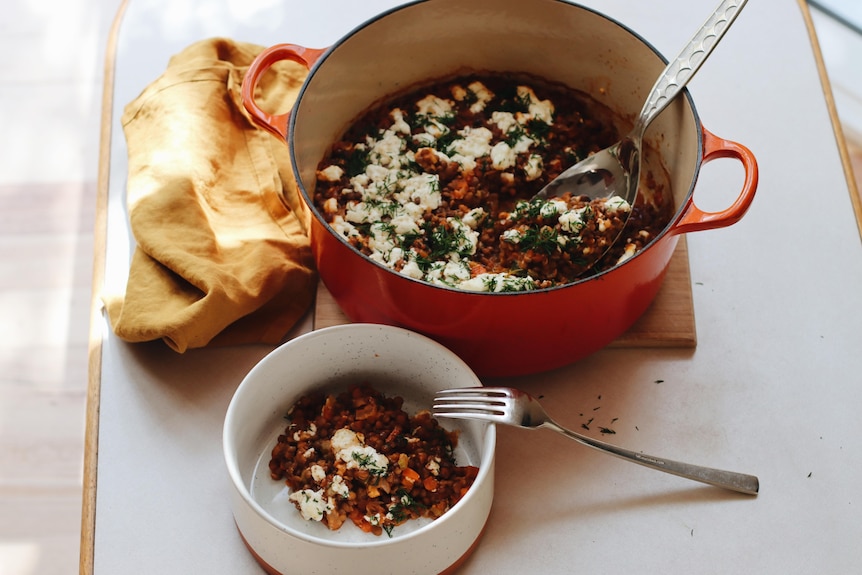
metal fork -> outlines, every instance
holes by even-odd
[[[433,405],[433,414],[438,417],[482,420],[531,429],[545,427],[558,432],[575,441],[626,460],[671,474],[746,494],[755,495],[759,492],[759,479],[754,476],[684,463],[631,451],[588,437],[565,428],[553,421],[536,399],[527,393],[516,389],[503,387],[452,388],[437,392]]]

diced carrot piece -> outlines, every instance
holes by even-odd
[[[452,197],[456,199],[463,199],[466,195],[468,186],[467,182],[462,179],[457,180],[452,182],[452,186],[451,191]]]
[[[475,277],[483,273],[487,273],[487,269],[481,264],[477,262],[470,261],[469,264],[471,277]]]
[[[408,486],[411,487],[420,477],[418,473],[410,467],[406,467],[402,473],[402,483],[404,483]]]

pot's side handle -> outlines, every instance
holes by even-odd
[[[754,197],[758,183],[759,175],[757,162],[752,152],[746,147],[738,143],[720,138],[702,127],[704,146],[703,163],[720,158],[736,158],[744,165],[745,177],[741,192],[731,206],[724,210],[717,212],[706,212],[699,209],[692,200],[687,208],[669,231],[669,235],[693,232],[729,226],[734,224],[742,218],[749,208]]]
[[[255,122],[265,129],[284,140],[287,138],[289,113],[279,114],[270,114],[262,110],[255,101],[254,96],[255,89],[261,76],[276,63],[283,60],[290,60],[303,65],[310,69],[327,49],[319,49],[307,48],[292,44],[278,44],[265,49],[255,58],[245,74],[242,84],[242,95],[243,105],[250,114]]]

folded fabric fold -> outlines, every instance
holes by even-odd
[[[134,342],[162,339],[177,352],[204,346],[249,343],[279,343],[306,311],[313,300],[316,280],[307,232],[308,211],[298,194],[286,144],[253,124],[243,106],[240,93],[243,73],[263,47],[219,38],[197,42],[172,58],[163,74],[126,107],[121,120],[128,148],[127,200],[130,226],[136,242],[124,295],[105,294],[104,299],[113,331],[123,340]],[[257,99],[261,107],[282,110],[291,106],[307,73],[303,66],[283,61],[259,82]]]

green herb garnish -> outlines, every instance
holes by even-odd
[[[360,174],[364,173],[366,168],[370,164],[369,154],[369,150],[364,148],[354,148],[347,159],[346,166],[346,171],[349,177],[353,177]]]
[[[409,512],[423,509],[424,505],[414,499],[405,489],[401,488],[396,492],[397,502],[388,509],[388,515],[390,515],[394,523],[400,523],[410,518]]]
[[[430,234],[428,234],[428,242],[431,253],[431,259],[440,259],[450,254],[455,253],[462,257],[468,257],[472,248],[467,239],[464,229],[454,229],[447,225],[441,225],[431,230]]]
[[[527,123],[527,128],[531,136],[539,139],[545,141],[550,131],[550,125],[546,122],[540,119],[532,118]]]
[[[555,229],[549,226],[544,226],[538,228],[530,226],[522,235],[518,244],[522,251],[532,250],[550,255],[560,250],[559,235]]]
[[[517,89],[513,86],[511,88],[504,90],[500,96],[501,98],[500,111],[514,113],[520,112],[525,113],[529,111],[529,107],[532,102],[529,94],[527,93],[521,95],[517,93]]]

